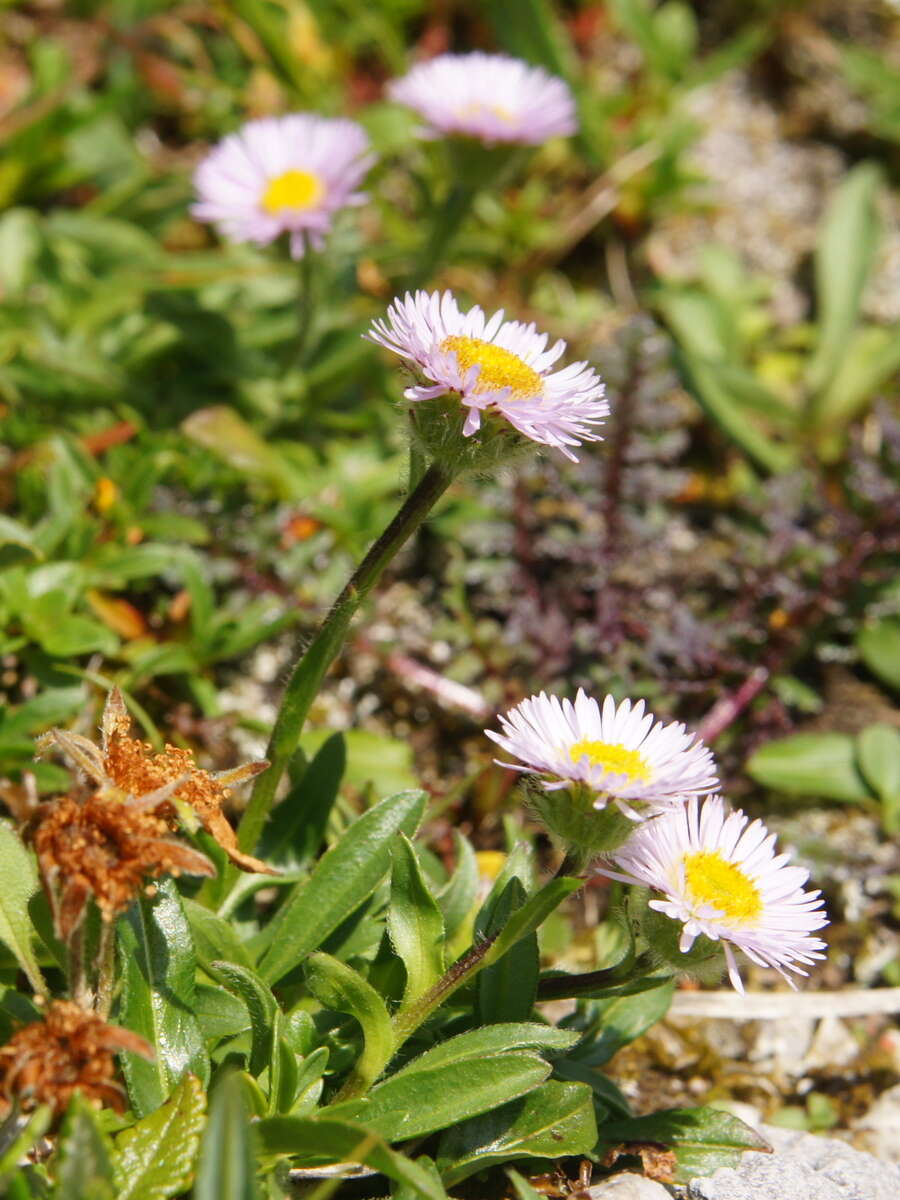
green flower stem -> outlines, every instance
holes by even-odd
[[[414,290],[426,284],[440,265],[469,212],[478,192],[478,188],[462,183],[455,183],[451,188],[444,203],[436,209],[430,235],[421,260],[410,282],[410,288]]]
[[[305,360],[315,301],[314,290],[315,265],[313,252],[307,243],[305,252],[299,261],[297,308],[297,316],[298,320],[294,356],[296,363],[302,365]]]
[[[629,954],[624,961],[613,967],[580,974],[570,974],[546,977],[539,981],[537,995],[539,1001],[552,1000],[576,997],[629,983],[647,976],[654,968],[654,964],[649,954],[645,953],[637,957]]]
[[[328,669],[343,646],[352,618],[397,552],[421,524],[453,479],[452,474],[433,464],[425,472],[387,528],[371,547],[335,602],[308,648],[299,657],[286,688],[267,749],[270,768],[258,776],[246,811],[239,827],[239,843],[244,852],[251,852],[256,846],[273,803],[278,785],[290,759],[296,750],[303,725]]]

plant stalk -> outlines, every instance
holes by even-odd
[[[613,967],[580,974],[552,976],[538,981],[537,1000],[542,1001],[576,997],[624,984],[645,976],[653,969],[653,962],[648,954],[642,954],[636,958],[629,954],[623,962]]]
[[[256,846],[273,803],[278,785],[291,757],[295,752],[306,717],[328,669],[343,646],[352,618],[397,552],[422,523],[436,502],[452,482],[452,474],[433,464],[425,472],[392,521],[371,547],[335,602],[314,638],[295,664],[285,691],[266,752],[270,767],[258,777],[239,828],[239,842],[242,849],[250,853]]]

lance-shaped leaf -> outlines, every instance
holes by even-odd
[[[354,1069],[354,1076],[368,1085],[383,1071],[394,1050],[394,1034],[389,1014],[378,992],[357,972],[340,961],[320,952],[310,956],[305,965],[306,980],[310,990],[323,1006],[351,1015],[359,1022],[363,1033],[364,1047]]]
[[[875,799],[857,765],[855,741],[850,735],[838,732],[796,734],[764,744],[751,755],[746,764],[747,773],[758,783],[775,790],[821,798],[863,803]]]
[[[346,740],[343,734],[332,734],[321,746],[298,780],[294,782],[284,800],[274,809],[260,841],[260,857],[286,867],[303,867],[315,857],[323,842],[328,819],[336,800],[346,767]]]
[[[877,164],[860,163],[848,173],[830,201],[819,237],[815,264],[817,297],[819,310],[819,342],[809,369],[809,385],[817,392],[828,383],[840,362],[850,335],[858,319],[860,301],[881,235],[876,202],[881,173]]]
[[[209,1060],[194,1008],[197,963],[189,927],[182,908],[180,897],[172,881],[164,880],[153,900],[142,897],[118,924],[118,933],[122,987],[117,1022],[146,1038],[156,1050],[152,1063],[130,1053],[123,1054],[123,1068],[132,1105],[139,1116],[146,1116],[165,1102],[187,1071],[195,1074],[205,1083],[209,1077]]]
[[[7,822],[0,822],[0,940],[11,950],[34,991],[46,995],[46,988],[32,944],[32,926],[28,907],[30,898],[37,890],[37,874],[33,859],[17,834]]]
[[[165,1200],[188,1189],[193,1173],[201,1132],[205,1123],[206,1097],[197,1077],[188,1074],[166,1104],[116,1136],[113,1164],[117,1200]]]
[[[274,1155],[289,1155],[307,1164],[314,1165],[342,1162],[362,1163],[411,1189],[426,1200],[446,1200],[446,1194],[431,1174],[406,1157],[394,1151],[374,1132],[358,1124],[323,1117],[315,1118],[285,1116],[264,1118],[256,1127],[262,1152]],[[213,1200],[211,1197],[197,1197],[197,1200]]]
[[[253,965],[251,957],[232,924],[211,910],[191,899],[183,899],[183,905],[190,927],[198,961],[205,969],[211,962],[225,961],[250,969]]]
[[[521,1051],[422,1068],[409,1074],[402,1073],[376,1086],[365,1099],[348,1102],[326,1110],[330,1116],[356,1121],[392,1142],[417,1137],[456,1125],[462,1121],[495,1108],[532,1090],[547,1079],[551,1070],[550,1065],[537,1054]]]
[[[442,914],[424,879],[413,844],[401,833],[392,845],[393,862],[390,900],[387,917],[388,932],[394,949],[403,962],[406,970],[405,1002],[416,999],[436,984],[444,969],[444,928]]]
[[[582,1034],[534,1022],[496,1024],[468,1031],[442,1042],[414,1058],[390,1078],[395,1079],[446,1064],[462,1062],[518,1050],[537,1050],[562,1052],[575,1046]]]
[[[594,1067],[606,1062],[620,1049],[634,1040],[664,1017],[670,1006],[676,982],[668,978],[660,980],[657,984],[633,993],[627,992],[621,995],[594,1001],[591,1006],[593,1018],[580,1053],[573,1055]]]
[[[397,831],[412,836],[422,818],[427,795],[420,790],[399,793],[381,802],[354,822],[338,843],[322,857],[309,877],[297,885],[271,924],[269,947],[260,964],[260,974],[269,983],[277,982],[322,944],[325,939],[371,895],[390,867],[390,844]]]
[[[447,939],[453,939],[463,926],[476,901],[479,884],[479,870],[474,850],[468,840],[454,830],[454,842],[456,857],[456,866],[447,884],[437,898],[443,914]]]
[[[900,732],[894,727],[884,724],[874,724],[863,730],[857,738],[857,760],[861,771],[867,782],[881,800],[884,825],[888,833],[896,833],[900,827]]]
[[[771,1147],[757,1132],[731,1114],[705,1107],[689,1109],[674,1109],[661,1111],[648,1116],[604,1124],[601,1128],[598,1154],[630,1142],[662,1144],[674,1150],[677,1162],[673,1182],[686,1184],[691,1178],[710,1175],[721,1166],[735,1166],[744,1150],[754,1150],[771,1153]]]
[[[484,1024],[525,1020],[530,1016],[534,1007],[540,964],[536,930],[519,938],[496,963],[482,970],[477,980],[477,1005],[480,1022]],[[491,895],[486,902],[484,911],[479,916],[476,927],[481,934],[488,937],[499,934],[508,923],[512,914],[521,909],[528,899],[519,878],[512,877],[498,895]]]
[[[208,972],[231,992],[241,998],[248,1010],[251,1022],[251,1048],[248,1068],[251,1075],[256,1076],[269,1064],[272,1048],[273,1026],[278,1006],[270,988],[251,970],[233,963],[216,962],[209,965]]]
[[[585,1085],[551,1080],[522,1098],[460,1125],[444,1134],[441,1140],[437,1161],[445,1186],[451,1186],[491,1164],[527,1157],[556,1158],[568,1155],[591,1154],[597,1135],[591,1089]]]
[[[256,1165],[255,1142],[240,1080],[236,1074],[230,1073],[221,1078],[212,1094],[206,1128],[201,1141],[199,1162],[192,1200],[257,1200],[259,1193],[256,1180]]]
[[[77,1092],[67,1111],[61,1130],[56,1160],[56,1185],[53,1192],[54,1200],[115,1200],[114,1181],[109,1139],[100,1126],[98,1112]]]

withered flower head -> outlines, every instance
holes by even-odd
[[[46,1103],[59,1115],[67,1108],[74,1092],[79,1091],[89,1101],[99,1106],[106,1105],[121,1111],[126,1107],[125,1092],[115,1078],[115,1055],[123,1049],[152,1060],[154,1051],[144,1039],[129,1030],[108,1025],[99,1017],[83,1010],[71,1001],[55,1000],[49,1006],[44,1019],[22,1026],[0,1050],[0,1114],[16,1101],[21,1110],[28,1111]]]
[[[116,788],[107,787],[90,793],[83,801],[69,794],[40,805],[31,825],[30,839],[34,845],[44,884],[52,906],[57,935],[65,941],[82,920],[89,897],[93,896],[105,921],[112,921],[129,907],[146,879],[168,874],[215,875],[215,868],[208,858],[170,835],[168,823],[146,807],[146,799],[135,801]]]
[[[191,751],[168,745],[162,753],[154,752],[150,746],[131,736],[131,722],[120,691],[115,687],[109,694],[102,720],[102,739],[100,747],[79,735],[53,729],[44,742],[59,746],[92,779],[102,787],[112,784],[140,802],[141,806],[150,808],[152,797],[157,796],[152,808],[156,815],[173,824],[178,815],[173,800],[183,801],[193,810],[202,826],[219,844],[232,862],[243,870],[260,873],[278,874],[273,868],[240,850],[235,833],[221,809],[230,787],[249,780],[268,766],[267,762],[255,762],[215,775],[195,765]]]

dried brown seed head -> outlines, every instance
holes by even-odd
[[[110,1106],[121,1112],[126,1106],[125,1092],[115,1077],[115,1054],[124,1050],[152,1059],[154,1055],[152,1047],[142,1038],[128,1030],[108,1025],[100,1018],[69,1001],[57,1000],[50,1004],[44,1019],[22,1026],[0,1050],[0,1112],[16,1103],[25,1112],[42,1105],[49,1105],[57,1115],[64,1112],[76,1090],[97,1106]]]

